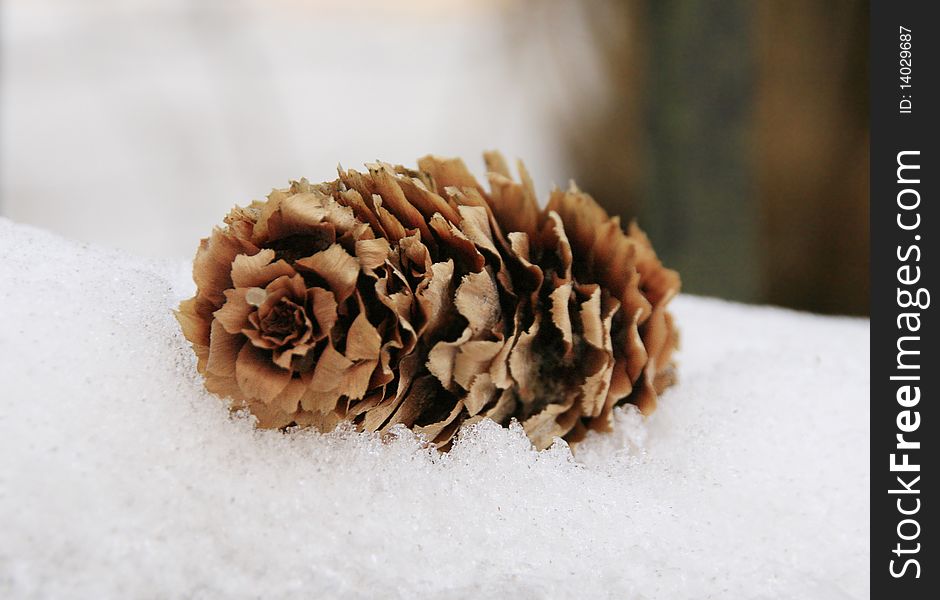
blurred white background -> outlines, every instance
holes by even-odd
[[[245,204],[300,176],[319,182],[334,177],[337,162],[351,169],[376,159],[409,165],[427,152],[461,157],[482,176],[481,152],[492,148],[525,160],[543,199],[551,185],[573,178],[613,214],[639,220],[665,263],[683,273],[683,291],[830,313],[867,314],[869,293],[868,204],[868,1],[859,0],[415,0],[0,0],[0,216],[146,256],[190,259],[198,243],[234,204]]]
[[[462,0],[339,3],[278,0],[6,0],[2,2],[0,86],[0,215],[86,241],[100,243],[148,256],[191,258],[197,244],[235,203],[244,204],[302,175],[316,181],[334,178],[337,162],[354,169],[376,158],[404,165],[427,153],[462,156],[477,173],[482,173],[481,151],[493,148],[526,160],[541,192],[569,178],[545,99],[555,83],[519,50],[518,30],[507,26],[507,2]]]

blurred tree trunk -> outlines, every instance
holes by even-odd
[[[602,74],[603,84],[588,97],[572,103],[588,108],[569,111],[567,118],[568,125],[562,132],[569,160],[575,169],[574,178],[582,189],[589,192],[611,212],[627,218],[634,218],[645,194],[646,173],[652,166],[647,154],[644,126],[647,96],[643,84],[648,80],[647,61],[650,40],[648,8],[645,0],[614,0],[582,4],[584,22],[592,42],[590,60],[594,61]],[[585,94],[580,84],[578,58],[557,65],[564,71],[564,79],[573,82],[578,95]],[[567,11],[556,9],[547,27],[563,29]],[[535,5],[545,9],[542,0],[535,0]]]
[[[665,262],[681,271],[685,291],[747,301],[760,301],[819,312],[861,314],[868,313],[868,3],[863,0],[768,0],[757,3],[741,0],[615,0],[585,5],[589,32],[596,46],[595,57],[608,78],[603,98],[591,98],[591,110],[579,112],[566,133],[577,180],[612,212],[640,220]]]
[[[650,43],[646,106],[646,149],[652,164],[646,184],[646,201],[637,208],[642,226],[646,228],[665,262],[680,270],[686,291],[747,301],[759,300],[759,242],[757,230],[759,207],[755,200],[750,137],[756,71],[752,45],[753,3],[747,0],[726,0],[719,2],[676,0],[648,0]]]
[[[779,0],[759,3],[757,24],[761,75],[757,98],[758,178],[762,203],[763,269],[766,274],[763,298],[772,303],[821,312],[867,314],[869,305],[868,72],[868,2],[856,0],[821,2],[810,0]]]
[[[680,0],[613,0],[601,11],[592,3],[587,24],[597,47],[596,56],[607,76],[606,99],[592,99],[596,108],[580,116],[567,133],[570,160],[574,164],[577,181],[612,212],[628,219],[637,217],[665,263],[681,272],[685,291],[747,301],[759,300],[758,211],[752,177],[754,163],[749,151],[755,72],[752,34],[753,4],[746,0],[711,2]]]

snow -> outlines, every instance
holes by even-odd
[[[869,323],[684,296],[673,304],[682,333],[679,385],[666,393],[653,417],[621,410],[614,434],[589,437],[573,455],[562,442],[541,453],[531,450],[519,428],[508,430],[486,423],[463,433],[449,455],[427,450],[405,430],[386,442],[348,430],[329,434],[256,431],[246,416],[231,417],[223,403],[203,391],[192,357],[169,310],[192,291],[187,264],[146,260],[59,238],[0,218],[0,596],[5,598],[318,597],[374,598],[585,597],[644,598],[865,598],[869,597]]]

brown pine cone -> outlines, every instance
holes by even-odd
[[[209,238],[202,240],[194,262],[195,297],[182,303],[177,315],[185,336],[192,343],[207,390],[233,399],[233,408],[248,408],[265,428],[312,424],[325,431],[346,419],[366,431],[383,431],[400,422],[446,450],[460,425],[488,417],[504,425],[518,418],[536,448],[546,448],[557,435],[575,444],[589,429],[610,430],[612,407],[629,401],[646,414],[654,410],[657,394],[673,381],[672,355],[678,334],[666,306],[681,286],[677,273],[662,266],[645,235],[632,223],[627,232],[590,197],[572,185],[567,191],[554,190],[545,209],[539,209],[531,180],[520,161],[521,184],[514,181],[499,153],[486,154],[489,192],[481,186],[459,159],[421,158],[417,170],[381,163],[368,165],[368,173],[340,170],[337,180],[314,185],[302,180],[245,208],[235,208]]]

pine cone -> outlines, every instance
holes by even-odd
[[[314,185],[302,180],[244,208],[235,208],[197,251],[193,271],[197,294],[181,304],[177,317],[196,354],[208,390],[233,399],[233,408],[249,408],[263,428],[312,425],[326,431],[345,419],[366,431],[383,431],[400,422],[446,450],[459,426],[488,417],[502,424],[518,418],[536,448],[546,448],[557,435],[575,444],[589,429],[610,430],[612,407],[630,401],[646,414],[654,410],[657,395],[673,381],[672,355],[678,334],[666,306],[680,288],[677,273],[662,266],[645,235],[632,223],[627,232],[590,197],[572,185],[567,191],[554,190],[544,211],[539,209],[531,181],[521,161],[518,166],[522,183],[514,182],[501,155],[487,153],[489,192],[481,186],[459,159],[421,158],[416,171],[383,163],[368,165],[368,173],[340,169],[337,180]]]

